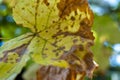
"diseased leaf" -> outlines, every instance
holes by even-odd
[[[82,45],[76,46],[76,45],[72,47],[70,51],[66,54],[63,54],[61,58],[62,59],[63,59],[69,63],[70,64],[70,68],[75,71],[78,76],[78,74],[83,75],[82,77],[86,75],[90,78],[92,78],[92,75],[94,70],[97,66],[93,59],[93,55],[89,47],[93,44],[90,43],[85,44],[83,47]]]
[[[93,44],[94,36],[93,38],[93,33],[91,32],[91,28],[93,21],[93,14],[88,5],[88,4],[87,0],[19,0],[14,4],[13,13],[14,18],[17,24],[20,24],[24,27],[30,28],[33,33],[32,32],[30,36],[25,35],[21,38],[20,36],[18,40],[13,40],[15,46],[11,47],[10,45],[12,41],[8,42],[7,50],[6,48],[5,50],[5,44],[1,49],[4,51],[0,51],[1,55],[1,59],[3,66],[1,66],[2,69],[4,65],[8,67],[8,62],[4,62],[6,61],[15,62],[15,65],[11,65],[14,70],[10,72],[14,72],[17,68],[18,66],[21,68],[24,62],[22,64],[22,60],[25,59],[24,56],[28,57],[29,55],[36,63],[41,64],[46,66],[50,65],[55,66],[62,68],[64,68],[63,71],[67,69],[70,70],[75,73],[68,72],[68,74],[75,76],[71,78],[71,80],[75,80],[76,79],[75,75],[78,75],[82,77],[84,76],[83,73],[88,75],[90,78],[92,74],[94,69],[95,69],[96,65],[93,60],[93,55],[90,49],[90,48]],[[11,69],[6,70],[6,72],[4,68],[4,71],[7,75],[7,72],[11,70]],[[21,62],[16,62],[16,58],[19,61]],[[5,55],[6,57],[3,56]],[[12,58],[13,60],[10,59]]]
[[[92,29],[90,29],[93,22],[93,16],[92,12],[89,8],[88,5],[87,0],[75,0],[77,1],[71,0],[26,0],[19,0],[16,4],[14,8],[13,9],[13,15],[15,20],[17,24],[21,24],[25,27],[27,27],[31,29],[32,31],[37,33],[38,32],[40,33],[52,27],[53,31],[54,30],[58,29],[57,30],[54,34],[58,34],[59,33],[55,33],[58,31],[66,33],[73,33],[77,35],[85,38],[94,39],[94,38],[91,31],[90,30]],[[45,37],[48,36],[47,34]]]
[[[38,70],[37,75],[37,80],[75,80],[75,76],[76,76],[73,70],[63,68],[52,66],[43,66]]]
[[[53,50],[58,49],[54,46],[52,46],[52,44],[48,42],[47,41],[42,39],[38,36],[39,37],[35,36],[37,37],[34,37],[32,41],[31,42],[31,43],[28,47],[28,53],[32,53],[30,55],[32,56],[30,57],[34,59],[33,60],[37,63],[44,65],[58,65],[62,67],[66,67],[68,65],[65,61],[57,59],[60,57],[54,53],[53,54]],[[63,51],[61,51],[61,50],[57,50],[58,54]],[[64,65],[61,65],[62,64]]]
[[[72,46],[77,45],[84,45],[83,41],[81,40],[84,38],[89,41],[91,40],[91,43],[94,38],[91,31],[90,32],[90,28],[92,24],[93,19],[93,15],[91,11],[88,6],[88,4],[86,0],[78,0],[76,1],[72,0],[68,0],[68,2],[66,3],[67,0],[31,0],[27,1],[23,0],[19,0],[13,9],[13,15],[16,22],[16,23],[21,24],[25,27],[27,27],[31,29],[36,34],[34,38],[31,42],[29,49],[31,53],[36,53],[38,56],[38,53],[40,53],[39,55],[41,55],[39,59],[42,59],[42,57],[44,58],[43,61],[39,60],[35,60],[38,62],[40,61],[40,63],[44,61],[47,61],[51,59],[53,60],[51,61],[56,61],[63,53],[67,53],[71,48]],[[34,47],[33,49],[33,46],[35,46],[38,45],[38,47]],[[44,60],[45,58],[48,59],[48,60]],[[40,45],[36,44],[39,43]],[[35,56],[35,54],[32,55]],[[31,51],[36,51],[34,52]]]
[[[19,73],[26,63],[27,60],[29,59],[28,54],[25,53],[27,49],[27,47],[29,44],[29,42],[32,38],[31,33],[29,33],[24,35],[23,35],[17,38],[11,40],[7,42],[1,47],[0,48],[0,79],[3,80],[13,80],[14,77]]]
[[[96,61],[93,61],[93,55],[90,49],[88,48],[93,44],[89,42],[88,41],[85,45],[84,43],[84,46],[80,45],[78,46],[76,45],[71,48],[68,53],[63,54],[60,58],[60,59],[64,60],[69,64],[69,68],[64,68],[52,66],[41,66],[39,70],[38,71],[37,76],[37,80],[83,80],[86,74],[89,78],[92,78],[92,75],[94,70],[97,66],[98,65],[94,62]]]

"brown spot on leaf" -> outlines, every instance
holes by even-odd
[[[60,55],[59,54],[58,52],[54,54],[56,54],[56,57]]]
[[[73,22],[75,19],[75,17],[72,16],[71,19]]]
[[[68,31],[64,32],[63,31],[59,29],[59,31],[51,37],[54,38],[58,37],[56,36],[64,35],[64,37],[67,36],[73,35],[71,36],[75,35],[73,36],[80,36],[81,38],[85,38],[89,39],[94,40],[93,32],[91,32],[91,26],[92,24],[90,20],[87,19],[89,18],[85,18],[81,21],[80,22],[80,26],[78,31],[73,33]],[[74,24],[74,23],[73,22],[73,24]],[[71,25],[71,27],[72,27],[72,26]],[[67,28],[66,27],[66,29],[67,29]]]
[[[65,30],[69,29],[68,28],[67,25],[64,29]]]
[[[4,54],[3,58],[0,59],[0,61],[7,62],[8,58],[8,54],[14,52],[12,53],[17,53],[15,54],[19,55],[20,59],[19,57],[19,60],[16,60],[16,62],[20,60],[22,56],[25,52],[27,47],[27,44],[24,44],[16,48],[9,50],[3,52]]]
[[[48,50],[48,48],[45,48],[45,50]]]
[[[65,36],[69,35],[73,35],[80,36],[80,37],[89,39],[94,40],[93,33],[91,31],[91,27],[93,23],[93,14],[90,8],[89,8],[87,0],[59,0],[61,1],[57,4],[57,8],[59,9],[59,14],[60,18],[65,19],[66,16],[70,16],[69,15],[73,10],[76,16],[77,15],[78,15],[77,9],[78,10],[85,13],[86,17],[85,19],[84,17],[84,19],[80,21],[80,26],[78,31],[73,33],[71,32],[66,32],[68,31],[64,32],[61,31],[57,33],[53,36],[56,37],[57,35],[61,35],[64,34]],[[71,19],[73,22],[75,20],[74,16],[72,16]],[[73,27],[74,23],[70,26]],[[82,14],[81,16],[80,14],[80,20],[81,18]]]
[[[58,48],[58,50],[64,50],[65,48],[65,46],[61,46],[63,47]]]
[[[54,45],[52,46],[57,47],[57,45],[56,45],[58,41],[56,41],[50,45]]]
[[[76,72],[73,70],[67,68],[67,69],[62,68],[53,66],[41,66],[39,70],[37,72],[37,80],[75,80],[76,76]]]
[[[46,30],[46,34],[48,31],[49,30]]]
[[[87,74],[86,75],[91,78],[92,78],[92,76],[94,69],[95,69],[99,66],[97,65],[93,62],[93,54],[91,53],[86,53],[83,59],[86,65],[86,72]]]
[[[23,6],[22,10],[26,9],[24,8]]]
[[[91,51],[90,49],[89,51],[89,49],[91,45],[88,44],[86,45],[87,49],[85,50],[83,47],[83,45],[79,45],[73,46],[71,48],[68,52],[63,54],[60,58],[61,59],[67,61],[71,67],[71,69],[75,71],[80,74],[83,74],[84,72],[84,76],[86,73],[87,76],[91,78],[94,70],[97,66],[94,62],[93,64],[94,59],[93,61],[93,55]],[[81,50],[82,52],[83,50],[87,51],[88,52],[84,52],[81,54],[82,55],[84,56],[81,57],[77,55],[78,53],[80,56]],[[84,77],[83,75],[82,77]],[[80,51],[77,51],[78,50]]]
[[[74,39],[73,42],[74,43],[78,42],[78,39]]]
[[[61,18],[65,18],[65,16],[67,16],[73,11],[77,11],[78,8],[80,11],[84,11],[85,9],[88,5],[87,0],[60,0],[60,1],[57,6],[59,10],[59,15]]]
[[[57,50],[53,50],[53,52],[57,52]]]
[[[79,45],[79,49],[80,51],[84,51],[84,47],[81,43],[81,45]]]
[[[48,0],[43,0],[43,2],[47,5],[45,6],[49,6],[49,4]]]
[[[42,58],[47,58],[48,56],[46,53],[42,53]]]

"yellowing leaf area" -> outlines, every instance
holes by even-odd
[[[15,76],[19,73],[22,68],[29,59],[33,59],[34,62],[45,66],[50,65],[56,66],[64,68],[70,68],[76,72],[76,74],[83,76],[87,73],[87,76],[91,77],[94,69],[96,68],[96,64],[93,60],[93,55],[90,49],[94,42],[93,41],[94,39],[92,31],[91,33],[91,28],[93,21],[93,14],[88,5],[88,4],[87,0],[12,0],[14,1],[13,10],[13,16],[16,23],[28,28],[31,29],[31,33],[27,33],[17,38],[11,40],[5,43],[0,49],[0,79],[4,80],[9,79],[10,79],[12,74]],[[78,80],[83,78],[84,77],[80,77]],[[70,79],[73,80],[77,80],[75,77],[74,79]]]

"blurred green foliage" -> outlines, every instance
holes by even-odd
[[[109,63],[109,58],[112,53],[112,50],[111,49],[104,46],[104,42],[108,41],[109,42],[112,44],[115,44],[120,42],[120,38],[119,36],[120,32],[118,28],[117,22],[113,21],[111,17],[108,15],[104,15],[102,16],[95,16],[94,24],[93,26],[93,30],[94,30],[96,35],[94,36],[96,37],[95,40],[95,45],[93,46],[93,50],[96,61],[99,65],[100,66],[99,69],[105,69],[110,66]]]
[[[0,6],[0,35],[2,36],[3,40],[6,40],[4,41],[11,39],[20,35],[29,31],[31,31],[29,29],[21,27],[19,24],[19,26],[17,25],[16,24],[13,19],[12,14],[11,16],[12,11],[10,7],[8,7],[8,5],[4,3],[1,3]]]

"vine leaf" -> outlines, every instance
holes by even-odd
[[[93,44],[94,36],[93,38],[93,33],[91,32],[91,28],[93,21],[93,14],[88,5],[88,4],[87,0],[20,0],[15,2],[13,9],[13,16],[16,23],[19,24],[23,25],[23,27],[25,27],[29,28],[32,32],[30,36],[26,35],[20,36],[18,40],[16,39],[10,41],[5,45],[9,45],[6,47],[4,44],[2,48],[0,48],[0,49],[5,51],[0,51],[1,56],[2,54],[1,60],[1,64],[8,67],[8,64],[4,61],[9,60],[8,58],[12,56],[12,60],[13,58],[15,62],[15,65],[14,66],[9,68],[15,69],[13,68],[15,67],[17,69],[18,64],[22,64],[22,60],[26,58],[23,57],[26,56],[32,58],[36,63],[44,65],[51,65],[66,68],[70,68],[72,65],[75,69],[76,64],[83,65],[87,68],[83,69],[83,71],[90,76],[91,76],[94,69],[95,69],[96,65],[93,60],[93,55],[90,49],[90,48]],[[72,54],[76,54],[74,55],[77,56],[77,59],[72,59],[68,56]],[[2,70],[6,73],[10,70]],[[16,59],[21,62],[19,62],[15,61]],[[15,45],[17,46],[13,47],[11,45]],[[10,72],[14,74],[14,71]],[[4,58],[3,54],[4,55],[6,56]],[[88,61],[89,62],[91,63],[89,65]],[[16,43],[12,44],[12,42]],[[8,56],[8,52],[10,52],[9,54]],[[22,56],[19,55],[24,55]]]

